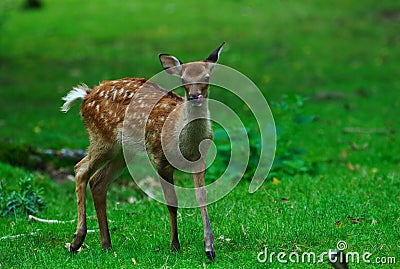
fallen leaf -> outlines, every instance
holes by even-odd
[[[347,165],[348,169],[352,171],[356,170],[355,169],[352,163],[350,162],[348,162]]]
[[[347,158],[349,154],[348,151],[344,150],[343,152],[342,150],[342,156],[343,158]]]
[[[230,238],[226,238],[222,235],[218,237],[218,239],[220,242],[224,242],[224,241],[229,243],[230,241],[231,243],[231,239]]]
[[[362,223],[362,220],[358,218],[348,217],[349,221],[353,224],[357,224]]]
[[[376,219],[372,219],[371,224],[371,225],[375,225],[379,223],[378,222]]]
[[[136,260],[134,259],[136,258],[132,258],[131,260],[135,267],[136,266],[138,265],[138,264]]]
[[[277,185],[281,183],[280,180],[275,177],[273,177],[272,180],[274,185]]]
[[[359,150],[359,146],[354,142],[350,142],[350,145],[353,150]]]
[[[286,203],[290,202],[289,201],[287,198],[281,198],[281,202]]]
[[[339,220],[339,221],[336,222],[337,229],[338,228],[343,228],[343,222]]]

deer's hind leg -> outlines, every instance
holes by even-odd
[[[107,218],[106,211],[106,201],[107,191],[109,186],[113,179],[119,176],[119,175],[125,166],[125,161],[122,154],[121,154],[116,157],[107,163],[100,169],[91,177],[89,182],[92,195],[94,202],[100,232],[102,247],[104,249],[111,249],[111,240],[109,231]]]
[[[76,194],[77,199],[78,211],[78,222],[76,231],[74,235],[73,241],[71,242],[70,249],[71,252],[77,252],[83,243],[87,232],[86,219],[86,188],[90,175],[91,171],[89,167],[90,160],[90,156],[86,156],[79,162],[75,166]]]
[[[70,245],[70,252],[77,252],[82,245],[86,236],[87,232],[86,215],[86,188],[91,175],[95,170],[107,161],[110,157],[110,148],[105,147],[95,150],[92,149],[94,148],[91,143],[88,151],[88,155],[81,160],[75,167],[76,193],[78,209],[78,221],[77,228],[72,241]]]

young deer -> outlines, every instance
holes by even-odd
[[[134,129],[143,128],[145,135],[145,146],[154,161],[164,194],[170,216],[170,246],[172,251],[179,251],[180,247],[177,226],[177,211],[178,203],[174,186],[173,173],[175,168],[169,161],[166,154],[180,149],[183,156],[190,161],[197,161],[197,165],[193,169],[192,175],[196,189],[196,198],[200,206],[204,229],[204,242],[206,254],[209,259],[214,260],[215,256],[214,245],[214,238],[210,224],[206,203],[206,192],[204,187],[205,163],[199,151],[200,143],[204,140],[213,138],[207,102],[209,86],[209,78],[222,50],[223,44],[214,51],[205,60],[184,64],[174,56],[163,54],[159,55],[160,62],[167,73],[181,78],[186,93],[184,98],[142,78],[127,78],[111,81],[105,81],[93,88],[82,85],[75,88],[63,98],[65,102],[61,110],[67,112],[74,101],[83,98],[81,113],[90,141],[87,155],[75,167],[76,189],[78,208],[78,222],[77,229],[70,247],[71,252],[76,252],[82,245],[87,232],[86,219],[86,188],[88,181],[92,193],[98,222],[103,249],[111,249],[111,242],[106,213],[106,196],[109,184],[127,165],[122,152],[122,133],[124,119],[129,118],[129,124]],[[147,118],[142,112],[147,106],[148,96],[154,98],[158,96],[159,102],[155,104]],[[167,130],[162,131],[164,124],[169,126]],[[161,142],[162,138],[168,142]],[[179,145],[178,149],[172,145]]]

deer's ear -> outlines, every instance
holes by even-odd
[[[159,54],[159,58],[162,66],[166,71],[167,73],[173,75],[178,76],[180,77],[182,73],[182,65],[183,63],[177,58],[171,55],[165,54]]]
[[[209,55],[205,61],[207,62],[216,63],[218,61],[219,57],[220,54],[225,43],[224,41],[220,46]]]

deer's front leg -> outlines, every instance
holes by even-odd
[[[204,230],[204,241],[205,251],[208,258],[213,261],[215,258],[214,242],[214,238],[209,219],[208,214],[206,203],[206,190],[204,184],[205,170],[201,171],[203,172],[198,173],[194,173],[193,176],[194,184],[196,188],[196,198],[199,204],[202,217],[203,224]],[[204,168],[205,169],[205,165]]]

